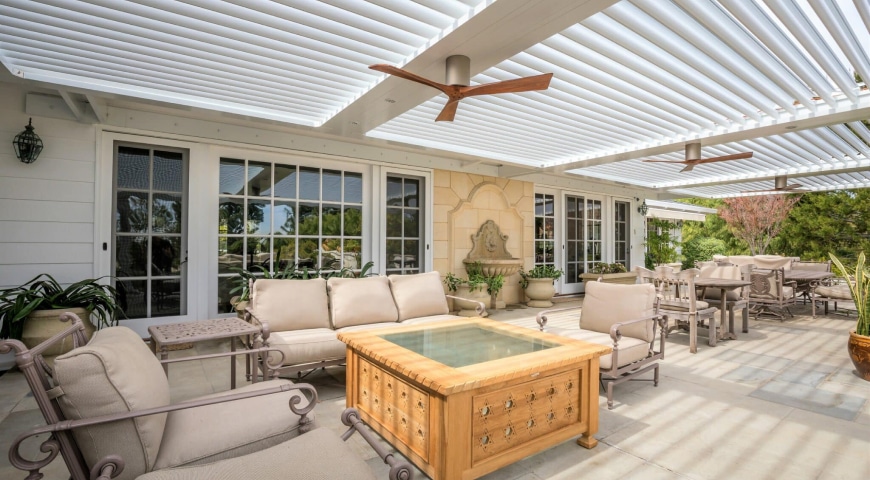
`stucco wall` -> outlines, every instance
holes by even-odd
[[[494,177],[439,170],[434,171],[434,193],[433,258],[434,268],[444,275],[448,272],[465,276],[464,260],[472,248],[471,236],[476,233],[482,224],[488,220],[493,220],[500,228],[502,234],[507,236],[506,246],[509,253],[523,260],[524,269],[533,265],[534,219],[534,183]],[[523,301],[522,291],[519,285],[519,275],[515,274],[505,280],[505,284],[500,297],[507,303],[517,303]]]

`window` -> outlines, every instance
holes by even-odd
[[[183,267],[187,257],[186,206],[187,164],[185,152],[158,147],[115,145],[112,245],[112,263],[120,305],[129,319],[187,315],[186,291],[186,274]]]
[[[386,230],[385,234],[386,244],[386,274],[405,274],[418,273],[422,270],[423,249],[423,205],[422,190],[423,183],[421,178],[389,174],[386,179]]]
[[[535,266],[540,265],[546,265],[555,266],[555,238],[554,234],[555,222],[554,195],[550,194],[535,194],[535,258],[534,262]]]
[[[630,226],[629,221],[630,203],[622,201],[615,201],[614,206],[614,262],[623,264],[626,268],[626,270],[630,270],[630,245],[629,238]]]
[[[333,271],[345,268],[358,271],[361,267],[362,250],[363,174],[356,172],[240,159],[222,158],[220,162],[220,176],[218,238],[218,313],[231,312],[230,292],[235,286],[236,270],[242,268],[255,273],[276,272],[294,268]]]

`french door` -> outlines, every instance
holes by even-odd
[[[564,232],[564,253],[563,262],[565,274],[560,293],[565,294],[583,292],[583,285],[579,275],[588,272],[592,265],[603,260],[604,256],[603,233],[603,220],[604,216],[603,201],[599,198],[591,198],[587,196],[565,194],[564,199],[564,214],[563,218]]]
[[[144,145],[116,143],[114,148],[111,244],[111,270],[119,296],[118,300],[128,319],[133,321],[161,317],[181,317],[187,315],[187,274],[185,266],[187,257],[187,216],[188,154],[186,150]]]

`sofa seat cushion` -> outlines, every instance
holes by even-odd
[[[649,351],[649,342],[629,336],[623,336],[618,343],[618,367],[622,367],[646,357]],[[580,329],[548,328],[546,331],[553,334],[607,346],[612,348],[613,344],[613,338],[608,334]],[[601,371],[612,369],[612,353],[600,357],[599,361]]]
[[[340,333],[353,332],[385,328],[394,327],[400,326],[400,324],[393,322],[381,322],[379,323],[373,323],[369,324],[359,325],[350,326],[342,328],[336,330],[336,333]]]
[[[54,359],[55,379],[64,393],[57,398],[66,419],[74,420],[159,407],[170,404],[169,386],[161,364],[139,336],[130,328],[118,326],[101,329],[95,333],[87,345],[75,349]],[[161,446],[167,414],[159,414],[139,418],[79,428],[72,431],[87,464],[92,465],[109,453],[120,454],[125,461],[125,469],[117,478],[123,480],[130,479],[151,469],[157,459]]]
[[[299,436],[299,417],[289,409],[289,400],[295,396],[301,398],[300,407],[309,404],[303,393],[292,391],[276,393],[200,407],[173,411],[168,414],[161,448],[154,466],[155,470],[178,466],[203,464],[256,452]],[[198,397],[194,400],[216,398],[234,394],[267,389],[279,385],[293,383],[287,380],[270,380],[249,385],[236,389]],[[313,413],[308,414],[313,420]]]
[[[328,281],[330,314],[333,328],[338,329],[350,326],[386,322],[398,322],[398,311],[391,292],[389,281],[386,277],[346,278],[332,277]]]
[[[851,292],[848,285],[834,285],[832,286],[820,286],[815,289],[816,295],[821,297],[846,300],[852,300]]]
[[[268,337],[268,345],[281,351],[284,355],[283,365],[295,365],[344,358],[346,354],[346,345],[337,339],[337,335],[334,330],[325,328],[314,328],[314,329],[274,332]],[[278,360],[279,354],[269,353],[269,362],[274,365]]]
[[[254,281],[250,307],[258,319],[267,323],[270,331],[274,332],[318,328],[330,328],[329,317],[326,280],[319,278],[305,280],[265,279]]]
[[[237,479],[284,480],[290,478],[300,478],[316,480],[346,479],[353,480],[372,480],[376,478],[369,467],[346,442],[342,441],[337,434],[326,428],[319,428],[295,438],[260,451],[243,456],[218,461],[202,465],[171,468],[153,472],[140,476],[136,480],[194,480]]]
[[[422,317],[414,318],[407,320],[401,322],[402,325],[412,325],[437,322],[448,320],[455,320],[463,318],[459,316],[450,314],[444,314],[442,315],[433,315]]]
[[[427,316],[447,314],[449,309],[440,275],[437,271],[407,275],[392,275],[388,277],[394,301],[397,307],[400,321]]]

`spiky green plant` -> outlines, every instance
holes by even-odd
[[[99,283],[99,279],[86,279],[72,284],[65,288],[58,283],[51,275],[41,274],[22,285],[0,291],[0,338],[9,338],[20,339],[23,331],[24,321],[34,310],[70,308],[83,308],[90,311],[98,320],[98,328],[117,324],[116,315],[124,313],[117,302],[117,290],[112,286]]]
[[[866,265],[864,252],[860,252],[854,270],[847,269],[839,259],[832,253],[829,254],[835,267],[837,272],[845,278],[849,287],[857,312],[857,317],[856,334],[870,337],[870,270]]]

